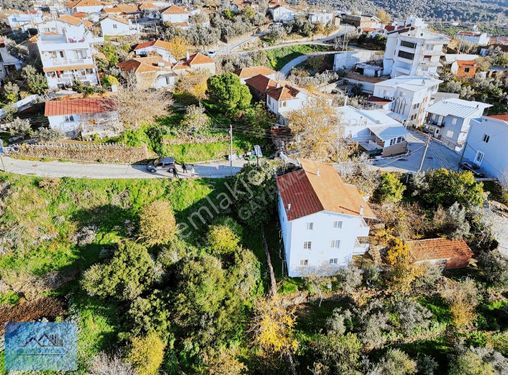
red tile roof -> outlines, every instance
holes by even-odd
[[[170,52],[171,46],[169,42],[158,39],[156,40],[148,41],[137,44],[134,48],[134,50],[137,50],[149,47],[154,47],[163,49],[169,52]]]
[[[171,6],[162,12],[162,14],[183,14],[190,13],[183,7],[182,7],[175,5],[173,5]]]
[[[384,104],[392,102],[392,100],[387,99],[378,97],[376,96],[370,95],[367,100],[370,102],[375,103]]]
[[[319,212],[326,211],[355,216],[363,216],[367,218],[375,218],[375,215],[369,206],[363,199],[355,186],[344,183],[336,170],[331,165],[307,160],[301,160],[302,168],[296,171],[285,174],[276,178],[277,186],[285,208],[288,220],[293,220]]]
[[[54,100],[46,102],[44,116],[57,116],[74,114],[97,113],[109,112],[115,110],[115,103],[112,99],[106,98],[84,98],[80,99],[72,99]]]
[[[457,64],[460,66],[475,66],[476,64],[475,60],[456,60]]]
[[[297,95],[301,91],[296,88],[292,86],[286,85],[282,85],[284,86],[275,87],[268,90],[267,95],[268,95],[278,101],[279,100],[289,100],[294,99]]]
[[[258,75],[264,75],[266,76],[271,75],[275,73],[275,71],[267,67],[263,66],[255,66],[251,67],[247,67],[238,70],[234,72],[241,78],[247,79]]]
[[[500,115],[490,115],[486,117],[488,117],[503,121],[508,122],[508,114],[502,114]]]
[[[245,80],[245,82],[247,85],[255,90],[260,93],[266,93],[268,89],[276,87],[277,83],[276,81],[272,80],[264,75],[260,74],[257,75],[252,77]]]
[[[443,263],[445,267],[449,269],[466,267],[474,254],[464,240],[451,240],[444,238],[436,238],[434,239],[429,239],[409,241],[407,243],[410,252],[410,256],[415,263]]]
[[[187,61],[187,62],[190,66],[194,65],[207,64],[211,64],[215,63],[213,59],[201,53],[197,53],[192,55],[191,55]]]

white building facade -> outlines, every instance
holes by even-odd
[[[365,253],[369,247],[366,238],[369,233],[369,226],[367,220],[375,218],[373,213],[354,186],[345,184],[332,166],[305,160],[301,160],[302,169],[277,177],[279,218],[281,229],[287,270],[290,277],[317,276],[324,276],[336,274],[340,268],[346,266],[351,262],[353,255],[360,255]]]
[[[444,55],[443,48],[450,40],[446,36],[429,31],[426,26],[409,26],[405,28],[388,33],[383,62],[384,70],[384,75],[389,75],[393,78],[403,75],[414,75],[437,76],[437,71],[440,64],[440,58]]]
[[[508,149],[507,145],[508,135],[508,115],[501,115],[499,116],[487,116],[472,120],[470,129],[466,144],[464,149],[463,158],[472,162],[490,177],[495,177],[506,187],[508,187]]]
[[[43,15],[41,11],[34,11],[23,13],[18,13],[12,14],[7,17],[7,22],[9,26],[12,30],[21,30],[25,31],[31,28],[37,28],[37,25],[43,22]]]
[[[270,9],[269,10],[269,14],[270,13],[274,22],[278,22],[285,23],[292,21],[296,16],[296,12],[288,8],[281,6],[276,6]]]
[[[427,108],[431,102],[431,98],[438,90],[439,85],[442,81],[433,78],[420,76],[409,76],[407,77],[401,76],[399,77],[376,83],[374,87],[373,95],[376,97],[391,100],[390,110],[389,115],[405,125],[413,126],[417,127],[422,125],[424,121]]]
[[[115,16],[109,16],[100,20],[101,32],[103,36],[126,36],[135,35],[140,33],[140,28],[138,24],[133,24],[131,20],[126,18]]]
[[[490,36],[486,33],[482,32],[468,31],[461,31],[456,34],[456,38],[462,42],[466,44],[481,46],[486,46],[489,44],[490,40]]]
[[[447,147],[457,152],[461,151],[467,139],[470,128],[470,124],[473,119],[480,118],[483,114],[485,109],[491,107],[491,105],[484,103],[453,98],[442,100],[437,102],[428,107],[427,112],[428,112],[427,119],[425,126],[432,134],[436,138],[441,140]]]
[[[82,23],[74,25],[59,19],[47,23],[41,24],[39,28],[40,35],[37,44],[43,67],[44,72],[50,89],[64,88],[72,85],[75,81],[80,81],[86,84],[94,85],[98,84],[97,70],[93,56],[93,43],[95,40],[92,34],[86,29]]]

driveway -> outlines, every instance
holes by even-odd
[[[160,172],[153,174],[146,171],[145,165],[111,164],[90,164],[69,162],[51,161],[45,162],[15,159],[7,157],[3,157],[3,166],[0,161],[0,171],[5,167],[5,171],[18,174],[45,177],[64,177],[98,179],[129,179],[168,178],[174,176],[167,172]],[[238,173],[246,162],[243,160],[234,160],[232,169],[227,161],[198,164],[194,164],[194,173],[184,173],[179,169],[179,177],[184,178],[200,177],[203,178],[222,178],[233,175]]]
[[[383,170],[405,172],[417,172],[419,168],[425,149],[426,135],[411,130],[407,138],[409,151],[409,155],[387,158],[375,159],[371,162],[373,166]],[[431,139],[424,162],[422,170],[425,171],[442,168],[457,170],[460,159],[460,155],[446,147],[438,141]]]

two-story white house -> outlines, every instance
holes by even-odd
[[[289,277],[300,277],[313,275],[324,276],[336,274],[341,267],[347,266],[351,262],[353,255],[363,255],[368,249],[367,237],[370,229],[367,221],[375,219],[375,215],[356,187],[345,183],[331,165],[301,159],[301,169],[276,177],[278,192],[278,210],[284,248],[286,266]]]
[[[171,88],[176,84],[178,76],[173,70],[171,62],[165,60],[161,57],[157,55],[152,55],[154,56],[132,58],[118,64],[118,66],[122,72],[123,75],[126,79],[128,75],[133,74],[136,79],[136,86],[143,89],[153,88],[154,89]]]
[[[279,121],[283,123],[283,124],[287,122],[287,116],[290,112],[302,109],[307,105],[310,99],[310,95],[304,90],[288,84],[283,84],[277,83],[275,87],[269,88],[266,93],[266,105],[268,110],[276,115]]]
[[[330,25],[334,25],[335,23],[335,15],[333,12],[319,11],[308,12],[308,17],[309,21],[313,24],[320,24],[325,26]]]
[[[39,36],[37,44],[43,67],[49,88],[54,89],[70,86],[76,81],[80,81],[87,84],[98,85],[97,69],[93,57],[94,49],[93,51],[94,36],[85,27],[81,19],[68,15],[62,15],[58,19],[44,23],[39,25]]]
[[[137,44],[134,48],[134,52],[136,56],[143,57],[149,56],[155,54],[159,55],[165,60],[169,61],[172,63],[176,63],[177,61],[173,56],[171,52],[171,46],[169,42],[158,39],[151,41],[144,42]]]
[[[132,23],[131,19],[125,17],[114,15],[109,15],[100,21],[101,30],[102,36],[126,36],[135,35],[140,33],[140,25]]]
[[[492,105],[480,102],[463,100],[456,98],[449,98],[434,103],[427,108],[427,120],[425,125],[426,129],[430,131],[434,137],[441,140],[448,148],[460,152],[465,144],[470,128],[471,120],[480,118],[483,114],[486,108],[492,107]]]
[[[508,149],[507,145],[508,137],[508,115],[491,115],[471,120],[470,129],[466,144],[464,148],[463,158],[476,164],[487,175],[498,179],[504,187],[508,188]]]
[[[414,75],[437,76],[437,71],[440,64],[440,59],[444,54],[443,47],[449,43],[450,39],[443,35],[430,31],[426,26],[411,20],[412,24],[409,23],[406,27],[392,31],[387,34],[387,39],[383,61],[384,74],[389,75],[393,78],[403,75],[410,76]]]
[[[103,137],[117,135],[123,129],[116,106],[115,101],[110,98],[64,98],[66,97],[46,102],[44,114],[48,119],[50,128],[60,132],[66,136],[71,138],[75,138],[79,136],[86,138],[95,135]]]
[[[425,118],[426,109],[431,102],[431,98],[438,91],[439,85],[442,81],[432,78],[424,76],[401,76],[380,82],[374,84],[374,88],[373,95],[378,98],[386,99],[392,101],[389,106],[383,105],[389,108],[389,115],[404,124],[418,127],[422,125]]]

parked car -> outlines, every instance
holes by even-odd
[[[214,58],[216,55],[217,54],[216,51],[211,50],[207,52],[207,55],[212,58]]]
[[[485,174],[479,171],[479,166],[476,165],[468,161],[465,161],[460,163],[459,167],[463,170],[467,171],[471,171],[476,178],[481,178],[485,177]]]
[[[164,170],[169,172],[173,171],[176,167],[175,160],[173,157],[160,157],[162,158],[155,159],[149,162],[146,167],[149,172],[152,173],[156,173],[157,171]]]

